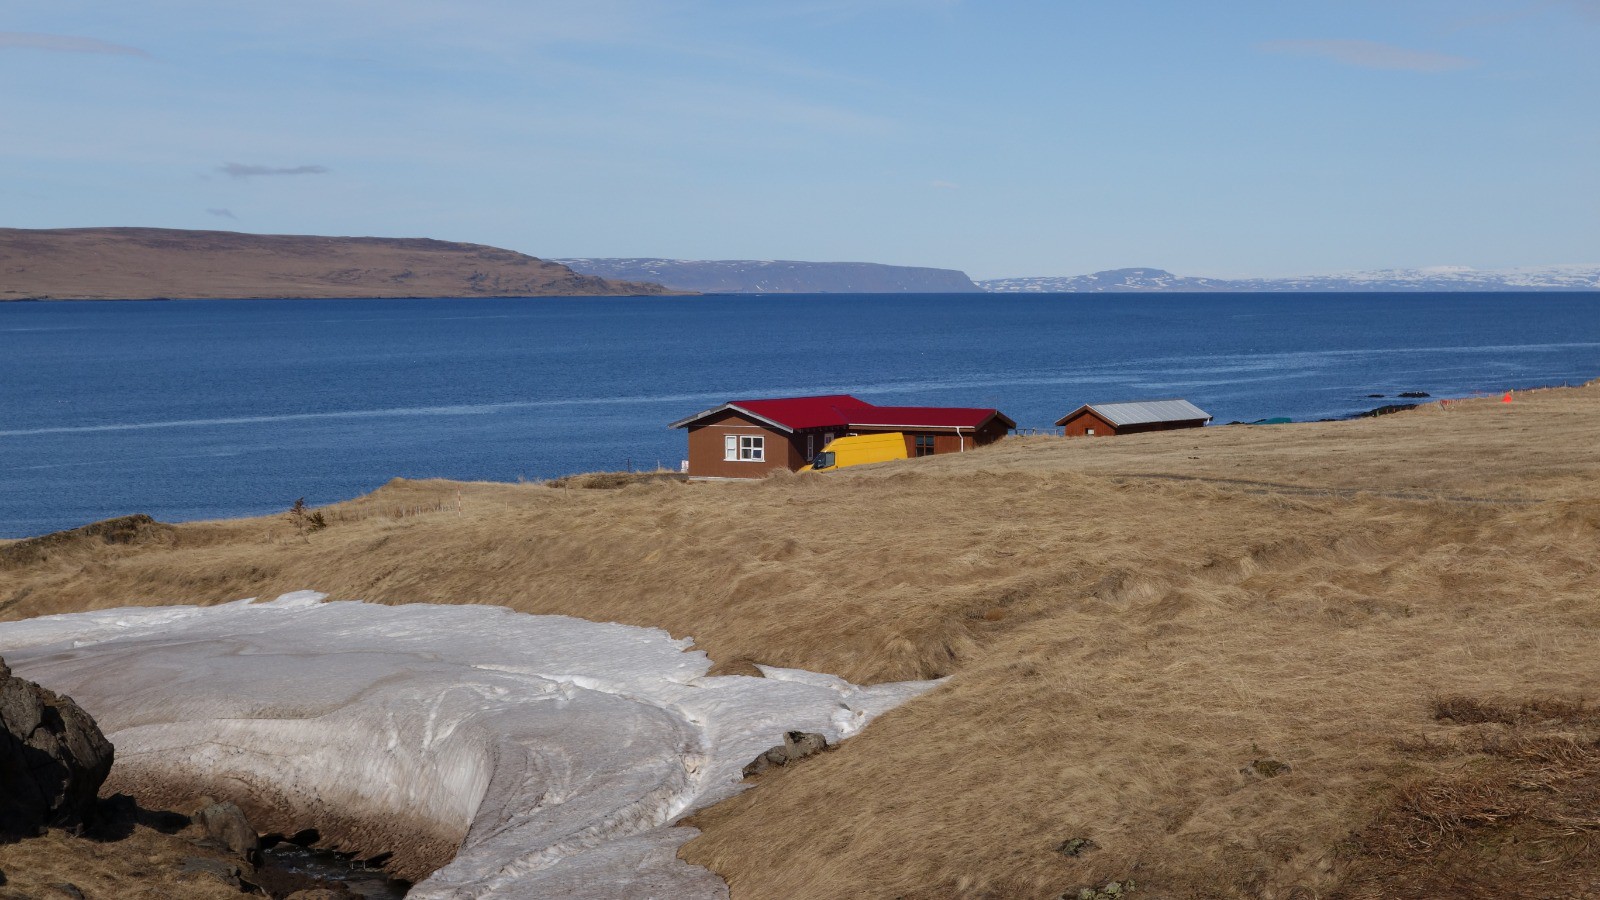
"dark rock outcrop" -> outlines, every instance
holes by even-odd
[[[1351,418],[1367,418],[1388,415],[1409,410],[1416,408],[1416,404],[1391,404],[1380,406],[1371,410],[1357,414]]]
[[[35,835],[48,827],[81,828],[92,820],[98,791],[111,769],[114,750],[92,718],[71,700],[11,674],[10,669],[0,659],[0,833],[15,836]]]
[[[784,766],[827,749],[828,743],[823,734],[792,731],[785,734],[783,744],[772,747],[756,758],[743,769],[743,776],[748,777],[758,775],[775,766]]]

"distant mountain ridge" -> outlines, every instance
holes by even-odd
[[[1500,291],[1600,291],[1600,265],[1571,265],[1563,266],[1481,270],[1459,267],[1379,270],[1328,275],[1274,278],[1216,279],[1175,275],[1164,270],[1151,268],[1125,268],[1075,276],[986,279],[975,282],[984,291],[998,293],[1156,292],[1473,292]]]
[[[653,258],[574,258],[554,260],[580,273],[614,279],[655,282],[676,290],[709,293],[977,293],[981,290],[965,273],[958,270],[852,262],[811,262],[784,260],[680,260]]]
[[[85,228],[40,230],[0,228],[0,300],[159,299],[485,297],[664,294],[660,285],[619,282],[577,273],[565,266],[498,247],[427,239],[278,235],[154,228]]]

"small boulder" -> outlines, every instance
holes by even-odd
[[[787,764],[787,758],[782,747],[775,747],[764,752],[744,767],[742,771],[743,777],[749,778],[763,773],[774,766],[781,766]]]
[[[110,772],[114,750],[92,718],[69,697],[59,695],[14,675],[0,658],[0,787],[0,833],[23,836],[36,834],[48,827],[80,829],[93,818],[99,789]]]
[[[817,733],[811,733],[792,731],[785,734],[785,750],[790,762],[821,752],[828,747],[828,743],[824,735]]]
[[[1098,849],[1098,845],[1091,839],[1082,837],[1075,837],[1064,841],[1056,847],[1056,852],[1068,857],[1077,857],[1090,851]]]
[[[224,848],[243,859],[252,860],[257,858],[260,846],[259,836],[238,806],[230,802],[216,802],[201,808],[192,818],[203,829],[206,839]]]
[[[180,878],[214,880],[238,889],[242,888],[242,870],[239,865],[220,860],[203,857],[186,857],[181,863]]]
[[[1256,778],[1269,779],[1278,777],[1292,771],[1292,765],[1278,760],[1267,758],[1253,760],[1239,771],[1248,778]]]
[[[828,743],[824,734],[792,731],[785,734],[783,744],[771,748],[759,756],[744,768],[743,773],[746,778],[758,775],[775,766],[784,766],[827,749]]]

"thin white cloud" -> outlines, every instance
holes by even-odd
[[[940,179],[936,179],[930,182],[930,187],[941,190],[958,190],[960,186],[953,182]]]
[[[141,57],[150,58],[151,54],[140,48],[108,42],[88,37],[25,32],[0,31],[0,49],[33,49],[53,52]]]
[[[231,210],[224,208],[209,208],[204,211],[213,216],[234,220],[238,218]]]
[[[1257,46],[1266,52],[1325,58],[1347,65],[1368,69],[1437,72],[1460,70],[1478,65],[1480,61],[1466,57],[1411,49],[1365,40],[1311,39],[1307,40],[1279,40],[1262,43]]]
[[[276,167],[261,165],[229,162],[217,167],[217,171],[237,179],[243,179],[260,176],[286,176],[324,174],[329,172],[329,168],[319,165],[303,165],[291,167]]]

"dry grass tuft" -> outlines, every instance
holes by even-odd
[[[71,529],[4,543],[0,548],[0,569],[17,568],[44,563],[54,554],[71,555],[75,550],[89,549],[106,544],[145,544],[161,541],[171,535],[173,526],[157,522],[148,515],[136,514],[101,521]]]
[[[1570,725],[1600,723],[1600,709],[1585,701],[1544,698],[1525,700],[1514,706],[1457,695],[1437,698],[1432,702],[1434,719],[1461,725],[1488,723],[1519,725],[1534,723],[1555,723]]]
[[[1597,724],[1591,712],[1565,718],[1527,712],[1531,710],[1585,710],[1585,703],[1547,699],[1528,700],[1511,707],[1452,696],[1450,708],[1458,712],[1484,710],[1501,715],[1486,715],[1477,722],[1497,727],[1474,729],[1462,718],[1454,718],[1464,732],[1425,747],[1434,774],[1416,776],[1396,790],[1371,823],[1351,839],[1345,848],[1348,871],[1334,898],[1396,897],[1535,898],[1592,896],[1600,881],[1600,740],[1591,728]],[[1553,731],[1579,720],[1591,730],[1576,733]]]
[[[209,603],[307,588],[378,602],[478,602],[663,628],[694,640],[727,673],[758,663],[831,672],[861,683],[946,675],[950,680],[837,748],[696,816],[702,830],[683,855],[726,876],[736,899],[791,897],[800,884],[834,896],[1047,898],[1133,879],[1142,897],[1573,896],[1592,869],[1595,707],[1576,698],[1600,697],[1600,453],[1600,384],[1563,391],[1519,392],[1514,403],[1467,401],[1357,422],[1197,430],[1089,440],[1022,438],[981,450],[813,477],[782,476],[746,483],[629,483],[607,490],[397,480],[371,495],[324,509],[331,527],[302,537],[281,517],[181,525],[157,542],[84,545],[0,571],[0,615],[14,617],[136,603]],[[1073,857],[1057,849],[1078,838],[1099,848]]]
[[[668,471],[630,471],[628,472],[603,472],[585,473],[557,478],[544,482],[548,487],[557,488],[602,489],[615,489],[634,485],[662,483],[681,483],[687,481],[687,476]]]

